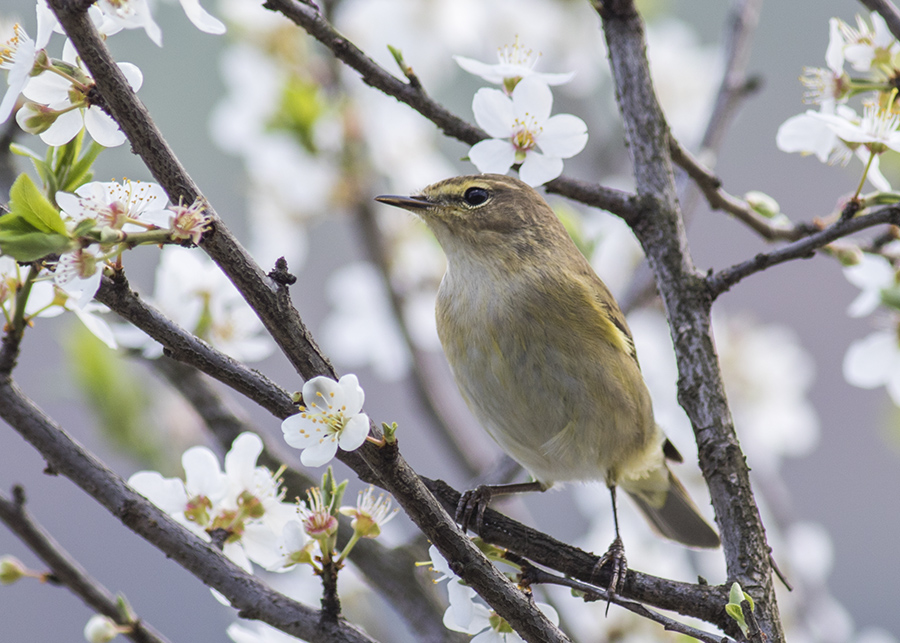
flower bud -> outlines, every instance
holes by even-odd
[[[746,193],[744,197],[751,209],[765,217],[771,219],[780,214],[780,206],[774,198],[760,191],[751,191]]]
[[[43,133],[53,125],[61,112],[52,109],[47,106],[38,104],[27,100],[24,106],[16,113],[16,120],[22,129],[28,133],[36,135]]]
[[[5,556],[0,559],[0,584],[5,585],[11,584],[28,575],[27,570],[19,560],[12,556]]]
[[[107,616],[99,614],[95,614],[88,621],[84,629],[84,637],[88,643],[106,643],[117,637],[121,630],[119,626]]]

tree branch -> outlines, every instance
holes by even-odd
[[[744,278],[778,264],[797,259],[811,258],[816,250],[838,239],[875,225],[888,224],[900,225],[900,208],[892,205],[851,219],[841,219],[827,228],[769,253],[760,253],[753,258],[708,276],[706,280],[712,297],[716,298]]]
[[[120,625],[131,626],[132,630],[124,635],[136,643],[168,643],[168,639],[141,619],[126,620],[120,611],[116,596],[94,578],[39,524],[29,515],[25,507],[25,493],[22,487],[14,486],[12,499],[8,499],[0,495],[0,520],[50,568],[55,582],[66,586],[88,606],[110,618]]]
[[[690,417],[697,441],[701,468],[708,484],[722,538],[728,574],[756,598],[760,623],[772,643],[784,640],[774,592],[765,533],[751,489],[746,462],[738,443],[726,399],[710,329],[710,301],[705,282],[692,263],[678,205],[669,149],[670,133],[654,93],[646,56],[646,45],[642,22],[631,0],[594,1],[602,19],[618,101],[623,117],[642,212],[632,226],[645,251],[656,278],[671,329],[679,371],[679,401]]]

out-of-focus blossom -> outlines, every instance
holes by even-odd
[[[847,351],[843,363],[843,374],[847,382],[857,387],[869,389],[885,386],[894,404],[900,406],[900,342],[897,328],[887,330],[877,331],[864,338],[852,342]]]
[[[559,176],[563,168],[563,159],[572,157],[583,149],[587,142],[587,127],[582,119],[570,114],[550,115],[553,100],[552,93],[547,85],[531,76],[518,83],[510,96],[499,90],[483,88],[477,92],[473,100],[473,111],[477,122],[492,138],[479,142],[470,149],[469,158],[480,171],[504,174],[516,163],[522,163],[519,173],[521,180],[533,186],[541,185]]]
[[[241,361],[256,361],[266,358],[275,348],[255,313],[248,306],[234,286],[215,264],[200,253],[176,246],[166,246],[162,251],[156,274],[156,283],[152,302],[177,324],[201,337],[220,350]],[[162,354],[162,347],[143,332],[129,325],[118,325],[116,335],[121,345],[141,349],[146,358],[156,358]]]
[[[392,313],[383,279],[371,263],[357,262],[339,268],[326,282],[326,291],[332,303],[332,310],[323,322],[320,338],[323,348],[339,364],[352,368],[371,366],[379,377],[392,381],[402,378],[408,371],[410,363],[409,353]]]
[[[888,259],[881,255],[864,253],[858,263],[843,269],[844,276],[848,281],[862,290],[850,305],[847,312],[852,317],[861,317],[869,315],[882,303],[885,293],[891,294],[896,302],[900,303],[900,293],[898,289],[897,272]]]
[[[551,86],[567,83],[575,76],[574,72],[562,73],[547,73],[533,71],[540,58],[541,54],[520,44],[519,37],[516,36],[514,43],[497,49],[498,63],[494,64],[485,63],[459,55],[453,57],[462,69],[492,83],[502,85],[506,94],[511,94],[518,82],[526,77],[533,77]]]
[[[719,47],[702,44],[696,32],[686,23],[673,19],[663,19],[647,24],[647,54],[655,91],[665,114],[667,122],[678,140],[690,146],[700,140],[711,112],[722,68],[721,51]]]

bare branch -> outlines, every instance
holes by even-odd
[[[602,600],[610,602],[652,621],[659,623],[668,631],[672,631],[684,634],[705,643],[736,643],[733,639],[709,633],[679,622],[636,602],[626,600],[597,586],[552,574],[527,563],[523,571],[523,582],[530,584],[538,583],[543,584],[551,584],[570,588],[584,594],[584,601]],[[521,564],[528,561],[514,561]]]
[[[707,282],[713,299],[727,290],[744,278],[778,264],[795,259],[811,258],[817,250],[838,239],[870,227],[883,224],[900,225],[900,208],[890,206],[850,219],[842,219],[825,229],[769,253],[760,253],[753,258],[709,276]]]
[[[722,538],[728,574],[756,598],[760,625],[773,643],[783,640],[764,530],[752,492],[746,462],[739,445],[729,411],[711,333],[709,312],[711,304],[706,284],[692,263],[677,198],[669,149],[670,135],[653,89],[648,67],[642,22],[632,0],[594,1],[602,18],[619,105],[622,113],[639,197],[645,212],[632,225],[653,269],[671,329],[679,371],[679,401],[690,417],[697,441],[701,469],[708,484]]]
[[[67,587],[87,605],[118,623],[132,628],[125,636],[136,643],[169,643],[167,639],[140,618],[129,620],[125,619],[120,611],[116,596],[93,577],[39,524],[30,516],[25,507],[25,493],[22,487],[16,486],[13,490],[13,498],[8,499],[0,495],[0,520],[49,567],[53,575],[54,581]]]

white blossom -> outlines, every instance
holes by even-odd
[[[346,374],[338,382],[322,376],[312,378],[305,383],[302,390],[303,404],[299,413],[285,419],[282,424],[284,439],[292,447],[302,449],[301,460],[305,466],[321,466],[334,459],[338,446],[345,451],[353,451],[364,443],[369,431],[369,417],[361,411],[364,401],[364,392],[354,374]]]
[[[562,172],[564,159],[573,156],[582,150],[588,141],[587,127],[582,119],[570,114],[550,115],[553,100],[550,88],[538,79],[527,77],[518,83],[510,96],[499,90],[483,88],[477,92],[473,100],[473,111],[477,122],[492,138],[481,141],[470,149],[469,158],[481,172],[505,173],[516,163],[522,163],[519,173],[521,180],[533,186],[541,185],[559,176]]]

